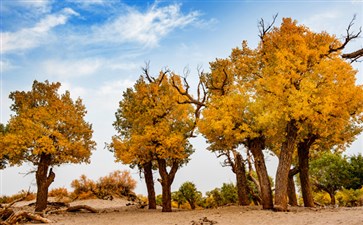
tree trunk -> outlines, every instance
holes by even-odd
[[[299,171],[299,170],[296,166],[295,168],[290,170],[289,174],[288,187],[288,192],[289,204],[292,206],[298,206],[298,202],[297,201],[295,185],[294,181],[294,177]]]
[[[175,175],[179,167],[179,163],[177,161],[173,161],[169,174],[167,171],[167,164],[165,159],[157,159],[158,163],[159,173],[161,178],[162,192],[162,212],[170,212],[172,211],[171,202],[171,186],[174,180]]]
[[[314,142],[317,138],[313,135],[298,144],[298,156],[300,171],[300,176],[301,190],[305,208],[306,207],[315,207],[312,190],[309,177],[309,151],[310,147]]]
[[[287,211],[287,194],[288,178],[292,160],[292,156],[295,148],[297,133],[296,120],[290,120],[286,127],[286,140],[282,144],[281,151],[279,157],[279,162],[276,174],[275,200],[275,210],[280,211]]]
[[[247,141],[247,146],[248,148],[251,152],[254,158],[254,163],[259,182],[260,186],[261,202],[263,209],[273,209],[273,200],[271,186],[264,159],[263,150],[265,147],[265,141],[263,137],[259,137],[257,138],[251,139]]]
[[[48,172],[49,166],[51,163],[51,155],[43,153],[42,153],[40,157],[40,161],[36,172],[37,194],[36,199],[35,212],[41,212],[46,209],[47,205],[48,191],[50,184],[54,181],[55,175],[52,170],[51,168],[48,175]]]
[[[149,209],[156,209],[156,200],[155,193],[153,176],[152,169],[152,163],[151,161],[144,164],[143,165],[145,180],[145,182],[147,187],[148,197],[148,205]]]
[[[193,201],[188,201],[188,203],[189,203],[192,210],[195,210],[196,206],[195,207],[195,202]]]
[[[333,207],[336,203],[335,195],[334,191],[330,191],[328,192],[331,199],[331,205],[333,205]]]
[[[248,196],[248,185],[246,175],[245,167],[243,161],[242,155],[239,152],[235,151],[234,150],[235,166],[235,171],[234,171],[236,175],[236,181],[238,197],[238,204],[244,206],[251,204]]]

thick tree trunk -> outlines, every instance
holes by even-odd
[[[179,167],[179,163],[177,161],[173,161],[171,168],[168,174],[167,169],[167,164],[165,159],[157,159],[158,163],[159,173],[161,178],[162,192],[162,212],[170,212],[172,211],[171,202],[171,186],[174,180],[175,175]]]
[[[296,195],[296,191],[295,186],[294,177],[299,171],[299,170],[296,166],[295,168],[290,170],[289,174],[288,187],[288,192],[289,204],[292,206],[298,206],[297,198]]]
[[[247,141],[247,146],[248,148],[251,152],[254,158],[254,163],[260,186],[261,202],[263,209],[273,209],[273,200],[271,186],[264,159],[263,151],[265,147],[265,141],[263,137],[259,137]]]
[[[51,155],[43,153],[40,157],[40,159],[36,173],[37,193],[35,209],[36,212],[41,212],[46,209],[47,205],[48,193],[48,189],[51,183],[54,181],[55,175],[52,170],[51,168],[48,175],[48,172],[49,166],[51,163]]]
[[[156,209],[156,200],[155,193],[153,176],[152,169],[152,163],[150,160],[150,162],[143,164],[144,173],[146,186],[147,186],[148,198],[148,205],[149,209]]]
[[[287,194],[288,178],[292,160],[292,157],[295,147],[297,135],[297,129],[295,120],[291,120],[287,125],[286,130],[286,139],[283,143],[281,149],[279,157],[279,162],[276,174],[275,200],[275,210],[280,211],[287,211]]]
[[[315,207],[312,190],[309,177],[309,151],[310,147],[314,142],[317,138],[315,136],[311,136],[302,142],[298,144],[298,154],[300,173],[300,177],[301,189],[304,205],[306,207]]]
[[[234,150],[235,163],[235,167],[234,171],[236,175],[237,190],[238,196],[238,204],[244,206],[251,204],[248,196],[248,185],[246,175],[245,167],[243,161],[242,155],[239,152],[235,151]]]

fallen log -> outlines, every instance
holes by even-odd
[[[39,215],[24,211],[20,211],[15,213],[14,213],[7,219],[3,222],[0,223],[2,225],[12,225],[16,224],[20,221],[24,219],[26,219],[40,222],[45,223],[51,223],[52,221]]]
[[[85,205],[75,205],[77,206],[72,206],[68,207],[66,211],[69,212],[77,212],[83,209],[88,211],[92,213],[98,213],[98,210],[89,206]]]

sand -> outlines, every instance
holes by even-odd
[[[206,217],[208,221],[214,221],[214,224],[223,225],[283,225],[287,224],[296,225],[321,225],[325,224],[334,225],[342,224],[347,225],[363,225],[363,207],[344,208],[315,208],[291,207],[289,212],[276,212],[264,210],[257,206],[250,206],[246,207],[236,206],[228,206],[215,209],[183,210],[176,209],[170,213],[162,213],[160,208],[156,210],[140,209],[136,205],[125,206],[130,202],[121,199],[105,200],[92,199],[72,202],[71,205],[87,205],[99,210],[99,213],[80,212],[74,213],[64,213],[48,215],[47,218],[53,221],[53,225],[137,225],[188,225],[195,224],[208,225],[212,223],[200,222]],[[20,203],[16,206],[22,207],[28,203]]]

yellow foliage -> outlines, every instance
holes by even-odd
[[[182,101],[185,97],[180,95],[171,83],[171,78],[162,72],[159,77],[153,82],[147,83],[144,77],[140,77],[132,89],[130,88],[125,92],[119,108],[116,114],[116,120],[114,125],[119,134],[113,137],[110,147],[114,152],[116,158],[126,164],[142,164],[157,158],[162,159],[169,159],[184,160],[191,154],[187,150],[188,143],[187,138],[193,127],[193,107],[188,104],[178,104],[178,101]],[[175,82],[180,84],[178,77],[174,75],[173,78]]]
[[[10,97],[14,102],[10,108],[16,113],[10,119],[8,132],[1,141],[5,154],[8,155],[10,164],[20,164],[25,161],[38,165],[41,154],[52,155],[51,166],[58,165],[65,163],[73,163],[88,162],[92,151],[95,147],[96,143],[91,140],[93,131],[91,125],[84,120],[86,111],[81,99],[72,100],[68,91],[61,95],[57,93],[61,83],[40,82],[34,81],[33,86],[31,91],[25,92],[16,91],[11,93]]]
[[[278,152],[282,144],[286,139],[286,125],[291,121],[296,121],[298,130],[298,141],[302,140],[309,135],[315,135],[319,137],[312,149],[320,148],[329,150],[332,146],[342,148],[353,140],[356,135],[362,131],[363,105],[363,87],[355,84],[357,71],[353,70],[352,66],[340,57],[340,52],[331,52],[327,58],[330,47],[339,46],[339,42],[336,37],[325,32],[317,33],[313,32],[306,27],[289,18],[284,18],[280,27],[276,27],[264,35],[263,40],[256,49],[250,49],[244,40],[241,48],[233,48],[229,59],[217,59],[211,63],[211,73],[206,76],[206,83],[209,93],[208,103],[202,113],[203,117],[198,124],[199,130],[211,144],[210,148],[219,150],[234,148],[248,138],[253,138],[259,135],[264,136],[271,150]]]

